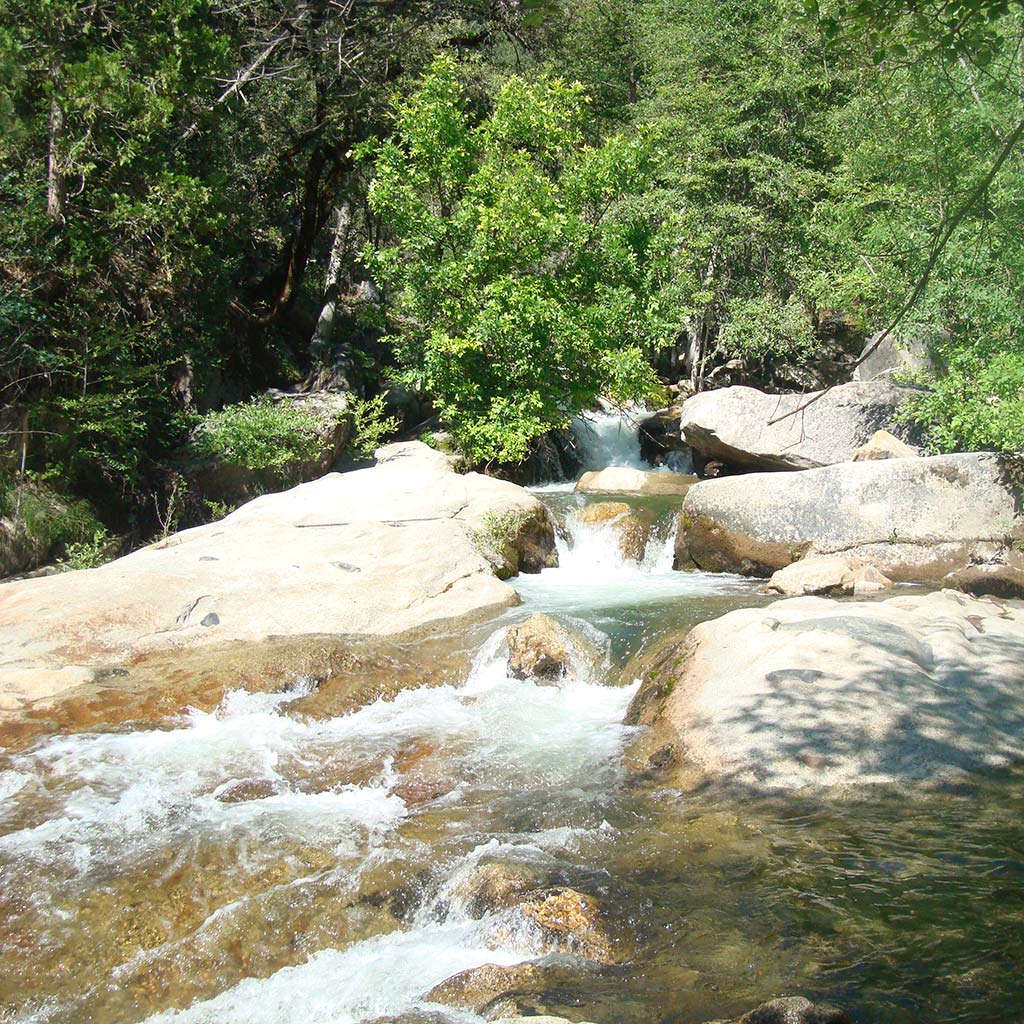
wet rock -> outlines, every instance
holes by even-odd
[[[728,778],[756,787],[777,790],[915,781],[926,784],[1024,758],[1024,607],[974,598],[947,590],[920,596],[891,598],[881,602],[836,602],[816,597],[791,598],[763,608],[739,610],[695,627],[684,640],[668,642],[644,680],[630,708],[627,722],[648,727],[630,750],[634,768],[641,773],[656,767],[676,785],[686,788],[709,778]]]
[[[1018,542],[1024,534],[1024,516],[1017,509],[1017,499],[1003,459],[989,452],[848,463],[797,473],[751,474],[698,483],[687,495],[680,524],[688,554],[701,569],[765,576],[808,555],[846,554],[859,557],[896,582],[938,582],[949,573],[975,563],[997,561],[1024,566]]]
[[[852,461],[868,461],[895,458],[916,458],[921,454],[917,449],[907,444],[885,430],[878,430],[869,440],[866,444],[856,450],[853,455]]]
[[[533,891],[500,916],[491,939],[500,946],[512,941],[526,941],[530,936],[541,945],[543,952],[565,952],[601,964],[613,964],[628,962],[635,951],[632,939],[614,931],[595,897],[564,886]]]
[[[689,447],[682,439],[680,431],[680,405],[675,405],[658,411],[639,423],[639,433],[641,458],[652,466],[666,465],[670,455],[675,454],[689,458]],[[682,471],[689,472],[693,470],[688,468]]]
[[[216,523],[189,530],[96,569],[5,584],[0,591],[0,714],[29,714],[71,695],[72,686],[101,682],[101,674],[113,668],[131,669],[133,688],[144,684],[139,666],[151,658],[168,655],[178,675],[199,663],[205,673],[216,656],[242,675],[263,662],[262,646],[287,642],[291,652],[336,647],[338,637],[423,637],[456,623],[486,619],[519,602],[514,590],[495,578],[496,567],[481,550],[479,536],[495,523],[511,523],[507,532],[519,569],[555,558],[553,533],[542,505],[520,487],[480,475],[454,473],[446,457],[418,442],[382,449],[377,467],[332,475],[290,490],[257,498]],[[359,568],[359,572],[339,571],[338,563]],[[296,676],[304,659],[296,657]]]
[[[1024,571],[1006,564],[992,563],[971,565],[947,575],[942,581],[942,586],[978,596],[986,595],[1009,600],[1024,600]]]
[[[527,962],[511,966],[488,964],[462,972],[447,979],[426,993],[425,1001],[465,1009],[489,1018],[488,1011],[498,1003],[508,999],[514,1002],[516,996],[539,993],[546,987],[546,971],[535,963]]]
[[[908,428],[895,421],[913,390],[886,382],[846,384],[825,392],[817,400],[807,404],[814,394],[769,395],[749,387],[737,386],[699,393],[682,404],[681,429],[685,441],[705,460],[719,460],[727,466],[749,472],[811,469],[852,460],[855,451],[866,443],[877,430],[886,429],[909,440]]]
[[[781,997],[764,1003],[740,1017],[734,1024],[852,1024],[851,1020],[845,1012],[828,1004],[814,1004],[802,997]]]
[[[576,485],[576,491],[582,493],[594,493],[683,496],[698,479],[694,476],[665,472],[650,472],[623,467],[611,467],[602,470],[584,473]]]
[[[462,908],[469,916],[478,918],[490,911],[507,907],[528,892],[536,888],[537,880],[535,873],[525,865],[493,862],[477,866],[453,883],[446,894],[446,903]]]
[[[555,682],[567,676],[578,678],[591,673],[599,660],[587,638],[571,631],[550,616],[538,612],[520,625],[509,628],[507,636],[509,649],[508,672],[510,676],[520,679],[532,678],[539,681]]]
[[[651,526],[627,504],[620,502],[599,502],[586,506],[577,513],[579,523],[594,524],[608,523],[617,534],[620,553],[624,559],[639,562],[643,560],[650,535]]]
[[[848,555],[808,557],[775,572],[765,588],[765,592],[791,596],[822,594],[865,594],[893,588],[893,582],[864,560]]]

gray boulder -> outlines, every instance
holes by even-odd
[[[947,338],[945,332],[921,327],[914,332],[888,336],[872,351],[881,334],[876,334],[867,340],[859,358],[864,360],[855,369],[852,376],[854,381],[890,380],[894,374],[907,373],[932,373],[936,370],[934,352],[938,344]]]
[[[781,471],[810,469],[847,461],[879,430],[884,428],[907,442],[913,440],[908,428],[895,420],[913,390],[882,381],[869,383],[852,383],[833,388],[807,406],[814,394],[770,395],[749,387],[734,386],[698,394],[686,400],[681,408],[681,432],[686,442],[705,460],[715,460],[742,471]]]
[[[788,474],[756,474],[704,481],[692,487],[685,499],[676,549],[702,569],[765,576],[808,555],[847,554],[862,558],[895,582],[940,581],[947,574],[975,563],[1001,561],[1022,568],[1019,542],[1024,536],[1024,522],[1004,460],[992,453],[971,453],[938,457],[857,462]]]
[[[898,781],[930,782],[1024,759],[1024,605],[999,603],[946,591],[876,602],[837,603],[820,597],[792,598],[765,607],[739,610],[695,627],[685,639],[668,641],[633,699],[627,722],[648,726],[631,751],[637,771],[661,766],[675,786],[689,787],[711,778],[726,778],[765,789],[857,786]]]

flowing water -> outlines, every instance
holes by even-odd
[[[671,570],[671,538],[677,509],[665,501],[636,503],[652,532],[641,563],[622,558],[613,524],[585,525],[577,519],[583,500],[563,490],[545,494],[575,538],[560,541],[560,568],[515,581],[523,601],[480,642],[470,672],[443,685],[407,690],[342,716],[319,710],[307,683],[279,694],[230,693],[218,707],[151,726],[58,736],[0,762],[0,1018],[20,1022],[336,1024],[428,1011],[456,1023],[480,1018],[423,1002],[432,986],[465,968],[545,957],[554,979],[531,1008],[609,1024],[697,1022],[736,1015],[767,998],[789,992],[834,1000],[861,1022],[1010,1022],[1024,1018],[1024,774],[1011,770],[928,796],[876,790],[849,801],[767,797],[713,788],[685,795],[628,780],[621,757],[631,731],[621,723],[637,682],[623,668],[658,637],[763,598],[749,580]],[[634,949],[629,964],[600,967],[494,908],[482,914],[465,895],[465,880],[484,864],[512,865],[542,885],[568,885],[599,898],[606,918]],[[506,627],[541,609],[585,632],[601,655],[590,674],[555,687],[507,677],[503,645]],[[611,444],[602,457],[626,457]]]

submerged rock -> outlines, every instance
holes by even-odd
[[[71,696],[75,686],[117,688],[117,672],[131,672],[130,687],[166,686],[165,668],[149,674],[146,663],[170,657],[176,673],[186,675],[198,658],[207,672],[221,656],[239,679],[249,663],[260,665],[263,645],[288,641],[290,652],[336,645],[338,637],[424,635],[493,615],[518,602],[514,589],[494,577],[499,569],[479,540],[498,523],[520,569],[536,568],[554,558],[554,538],[542,504],[518,486],[476,474],[458,475],[443,455],[415,442],[381,449],[376,467],[345,474],[332,474],[289,491],[257,498],[218,522],[180,533],[100,568],[2,585],[0,592],[0,714],[6,718]]]
[[[456,879],[446,893],[446,903],[475,918],[482,917],[485,913],[511,905],[519,898],[537,887],[538,880],[534,871],[522,864],[508,864],[496,862],[490,862],[475,867],[467,874]]]
[[[737,386],[699,393],[682,404],[680,429],[687,443],[706,460],[718,460],[730,467],[750,472],[811,469],[852,460],[854,453],[882,428],[909,439],[907,428],[896,423],[897,416],[914,390],[886,382],[854,383],[833,388],[823,393],[772,395],[747,387]]]
[[[774,573],[765,588],[765,592],[791,596],[822,594],[865,594],[893,588],[893,582],[864,560],[851,555],[809,556]]]
[[[1024,759],[1024,606],[1010,606],[944,591],[871,603],[837,603],[817,597],[794,598],[764,608],[739,610],[695,627],[684,640],[669,641],[635,697],[626,720],[647,727],[631,751],[637,770],[662,770],[678,785],[689,786],[707,778],[725,778],[768,789],[845,786],[902,781],[929,782]]]
[[[697,480],[696,476],[667,472],[653,472],[623,467],[611,467],[602,470],[584,473],[576,485],[576,491],[583,493],[634,494],[641,495],[674,495],[683,496]]]
[[[767,1002],[755,1008],[733,1022],[712,1022],[712,1024],[852,1024],[851,1020],[845,1012],[828,1004],[815,1004],[802,997],[781,997]]]
[[[701,569],[765,576],[808,555],[845,554],[862,558],[895,582],[938,581],[951,572],[979,562],[998,560],[1024,564],[1018,541],[1024,536],[1024,517],[1017,510],[1017,497],[1002,457],[989,452],[851,463],[796,473],[755,474],[701,482],[687,494],[679,529],[685,534],[679,545]]]
[[[507,635],[509,649],[508,675],[520,679],[532,678],[539,681],[555,682],[567,676],[580,677],[592,673],[598,662],[597,654],[589,640],[580,634],[571,631],[549,615],[537,612],[522,624],[509,628]]]

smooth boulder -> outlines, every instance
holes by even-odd
[[[443,455],[418,442],[382,448],[376,467],[345,474],[332,474],[289,491],[257,498],[218,522],[180,533],[99,568],[0,585],[0,718],[50,704],[80,687],[162,685],[165,670],[151,678],[145,674],[149,659],[172,657],[176,674],[186,672],[195,658],[229,657],[236,674],[270,640],[322,646],[325,638],[421,636],[494,615],[519,601],[514,590],[494,575],[509,567],[496,547],[529,549],[533,569],[554,559],[554,536],[543,505],[518,486],[480,475],[454,473]]]
[[[858,595],[882,591],[893,588],[893,582],[864,560],[848,555],[835,555],[805,558],[775,572],[765,587],[766,592],[785,596],[824,595]]]
[[[626,721],[647,727],[630,750],[634,771],[665,771],[671,784],[687,788],[711,779],[725,779],[768,790],[853,786],[899,782],[930,783],[1024,759],[1024,607],[943,591],[876,602],[837,603],[820,597],[793,598],[764,607],[734,611],[665,644],[632,703]]]
[[[895,582],[939,582],[946,574],[979,562],[1004,561],[1016,567],[1024,560],[1019,546],[1024,534],[1024,519],[1017,509],[1017,497],[1004,460],[992,453],[970,453],[957,455],[858,462],[787,474],[755,474],[704,481],[693,487],[685,499],[676,549],[704,570],[766,576],[808,555],[846,554],[862,558]]]
[[[978,596],[991,596],[1002,599],[1024,600],[1024,570],[1002,563],[969,565],[948,575],[942,579],[942,586]]]
[[[732,1022],[712,1022],[712,1024],[852,1024],[851,1018],[842,1010],[829,1004],[815,1004],[803,997],[780,997],[764,1003]]]
[[[601,470],[584,473],[576,485],[576,491],[581,493],[604,494],[629,494],[653,496],[684,496],[697,480],[695,476],[680,473],[647,471],[624,467],[611,467]]]
[[[846,384],[818,393],[771,395],[749,387],[735,386],[700,393],[684,401],[681,411],[681,430],[684,440],[705,460],[719,461],[732,468],[746,472],[805,470],[852,460],[854,453],[882,428],[905,440],[912,440],[907,427],[897,423],[897,418],[913,391],[884,381]]]

